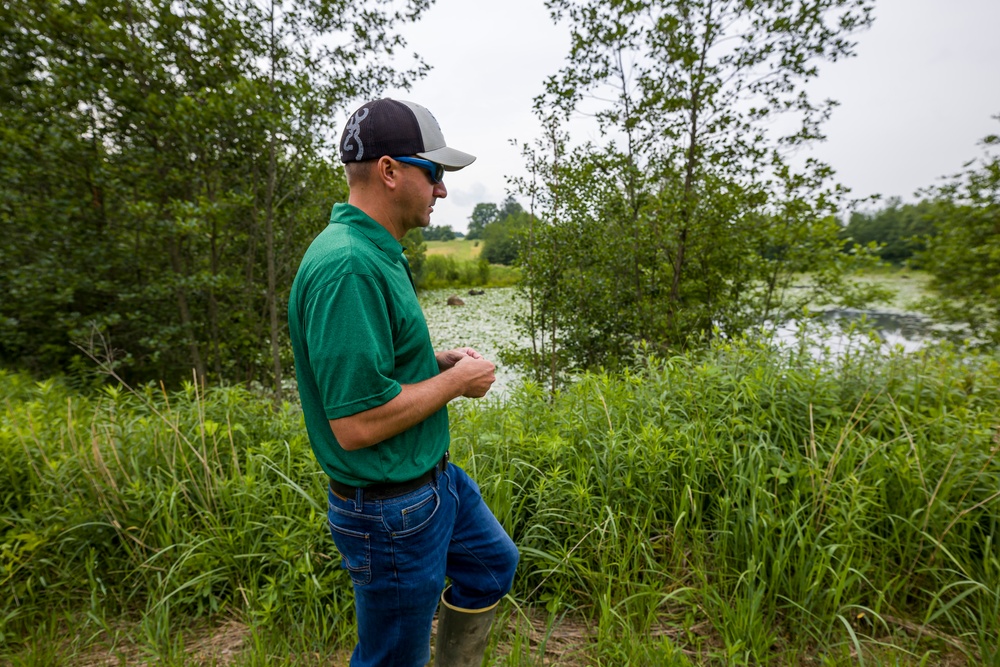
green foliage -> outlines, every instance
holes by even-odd
[[[508,195],[500,205],[492,203],[480,203],[476,205],[469,219],[467,239],[472,240],[484,238],[484,233],[487,227],[496,222],[501,221],[510,216],[518,215],[523,212],[523,208],[512,195]]]
[[[286,403],[275,412],[270,401],[233,387],[203,391],[191,384],[169,396],[150,385],[133,394],[113,386],[85,397],[72,395],[57,381],[36,382],[0,370],[0,473],[5,481],[0,502],[0,645],[4,654],[30,639],[38,621],[63,613],[86,613],[91,634],[105,623],[141,614],[155,652],[172,650],[172,627],[189,619],[238,613],[248,621],[266,628],[278,622],[294,632],[315,633],[332,624],[350,622],[350,583],[338,566],[324,524],[324,480],[314,463],[298,407]]]
[[[501,287],[510,286],[516,283],[519,275],[516,268],[491,264],[482,257],[478,249],[478,241],[454,240],[422,243],[417,261],[410,257],[411,249],[407,250],[416,286],[420,289],[486,287]],[[419,232],[415,231],[409,233],[407,238]]]
[[[488,501],[523,554],[513,597],[545,608],[554,616],[583,616],[598,647],[649,645],[654,630],[666,626],[681,649],[704,658],[699,664],[806,664],[811,655],[847,654],[856,638],[864,654],[889,646],[891,655],[924,654],[928,664],[943,664],[941,636],[959,647],[969,664],[998,664],[1000,635],[995,616],[1000,607],[1000,431],[1000,357],[971,357],[944,350],[885,358],[872,348],[853,348],[838,360],[793,351],[788,357],[755,343],[716,343],[704,351],[651,360],[645,368],[621,374],[586,374],[549,401],[545,390],[532,384],[506,402],[464,411],[456,422],[455,447],[470,453],[468,462]],[[913,626],[929,630],[922,638],[906,634]]]
[[[981,341],[993,345],[1000,345],[1000,156],[997,152],[1000,140],[995,134],[982,141],[986,153],[979,163],[953,178],[951,183],[937,189],[935,224],[938,233],[927,240],[927,251],[920,256],[927,270],[935,277],[932,284],[941,297],[924,304],[939,317],[968,326],[970,333]]]
[[[437,254],[429,256],[426,260],[417,280],[418,287],[430,289],[449,286],[461,287],[484,286],[490,283],[491,268],[488,262],[482,259],[474,261],[457,261],[451,256]]]
[[[431,225],[423,231],[424,238],[429,241],[448,241],[456,238],[455,232],[450,225],[438,226]]]
[[[518,260],[521,248],[528,229],[531,223],[529,214],[523,211],[508,214],[487,226],[482,233],[483,245],[480,257],[491,264],[512,265]]]
[[[304,247],[326,219],[331,203],[346,192],[340,170],[327,160],[338,110],[356,97],[410,81],[425,69],[418,59],[414,70],[398,72],[384,64],[394,28],[428,6],[426,0],[411,0],[402,7],[367,7],[344,1],[275,3],[147,0],[68,3],[33,0],[2,5],[3,39],[0,43],[0,227],[0,323],[0,362],[43,375],[88,366],[77,346],[111,361],[130,377],[178,382],[196,370],[200,377],[272,384],[280,390],[282,369],[291,361],[283,343],[285,295]],[[350,35],[334,48],[329,38]]]
[[[499,210],[495,203],[477,203],[469,219],[468,230],[466,238],[472,240],[481,239],[484,228],[498,218]]]
[[[415,228],[406,232],[401,242],[404,247],[404,253],[409,263],[411,274],[416,282],[424,273],[424,266],[426,259],[427,246],[423,232],[420,228]]]
[[[853,212],[846,227],[840,232],[840,238],[845,241],[845,247],[849,249],[857,246],[866,247],[873,243],[878,246],[877,255],[884,261],[898,266],[911,261],[915,254],[922,252],[926,246],[926,238],[936,233],[934,219],[938,213],[936,203],[925,200],[915,204],[902,204],[899,199],[893,198],[888,201],[883,209],[872,212]]]
[[[513,195],[508,195],[497,209],[497,214],[496,221],[501,221],[506,218],[520,215],[524,210],[520,203],[515,198]]]
[[[560,0],[549,3],[554,17],[569,22],[572,38],[567,64],[535,102],[546,138],[523,149],[531,177],[517,182],[539,222],[529,229],[523,265],[524,293],[531,306],[523,327],[534,343],[526,359],[537,377],[553,380],[560,369],[634,364],[638,344],[645,342],[662,351],[705,341],[720,332],[731,336],[769,319],[779,319],[817,296],[838,297],[848,289],[842,279],[855,258],[840,255],[835,214],[842,191],[829,183],[832,170],[813,160],[794,170],[786,160],[787,148],[818,138],[830,104],[814,105],[803,90],[822,62],[852,55],[847,35],[870,24],[871,1],[828,0],[809,3],[719,3],[708,0],[614,3],[591,0]],[[562,123],[580,112],[595,118],[604,144],[570,145]],[[789,291],[802,270],[816,273],[815,293]]]
[[[523,240],[524,233],[530,224],[523,208],[511,194],[500,205],[483,203],[477,204],[470,222],[470,238],[483,239],[483,248],[480,256],[490,263],[508,266],[513,265],[517,260]]]
[[[761,344],[716,343],[704,350],[655,360],[630,373],[585,375],[549,401],[547,392],[530,383],[505,401],[465,401],[453,412],[453,459],[479,481],[484,497],[518,545],[522,558],[510,603],[519,618],[573,619],[587,627],[577,648],[586,664],[690,664],[752,664],[799,664],[842,654],[847,665],[856,642],[865,655],[924,656],[926,664],[953,663],[956,653],[971,664],[997,664],[1000,602],[1000,432],[1000,357],[963,356],[946,349],[886,358],[873,349],[853,348],[837,359],[774,351]],[[125,391],[114,387],[80,396],[59,382],[0,372],[0,661],[13,664],[27,650],[42,664],[56,647],[64,657],[111,633],[116,644],[138,643],[146,656],[184,661],[177,629],[232,619],[248,623],[256,638],[243,651],[275,656],[291,637],[314,643],[298,649],[328,655],[353,637],[350,584],[325,530],[324,479],[311,457],[299,411],[236,388]],[[514,646],[501,664],[535,664],[527,630],[500,642]],[[47,636],[60,644],[47,653],[31,639]],[[64,642],[65,621],[73,624],[71,646]]]

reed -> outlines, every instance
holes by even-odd
[[[777,351],[759,343],[720,342],[707,351],[652,360],[640,371],[582,376],[554,397],[530,383],[501,400],[463,401],[453,412],[453,458],[478,480],[485,498],[522,550],[522,563],[491,651],[491,665],[571,664],[941,664],[1000,665],[1000,530],[1000,356],[964,357],[949,348],[885,357],[863,346],[837,357]],[[96,664],[95,654],[178,664],[339,664],[354,637],[351,588],[325,527],[324,479],[314,463],[296,404],[274,405],[240,388],[187,386],[180,392],[112,387],[82,395],[56,380],[40,382],[0,371],[0,664]],[[205,633],[223,636],[234,623],[241,629],[238,645],[225,660],[200,646]],[[572,650],[552,653],[569,625],[577,629]]]
[[[996,544],[1000,514],[1000,368],[997,357],[964,358],[948,349],[884,358],[863,347],[836,358],[817,359],[803,352],[782,355],[762,344],[722,344],[707,352],[651,361],[641,373],[585,376],[551,400],[538,388],[528,387],[508,402],[462,412],[459,441],[498,515],[522,549],[523,563],[514,597],[556,613],[582,614],[593,630],[593,649],[600,656],[616,646],[647,646],[659,623],[685,630],[668,634],[671,646],[728,664],[784,664],[820,654],[843,661],[938,662],[943,655],[973,664],[998,664],[1000,553]]]

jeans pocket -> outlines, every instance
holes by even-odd
[[[438,491],[434,486],[429,485],[413,493],[387,502],[383,505],[383,519],[387,528],[394,538],[406,537],[418,533],[430,524],[437,512],[440,505],[440,497]]]
[[[343,515],[335,512],[328,512],[328,526],[335,544],[342,558],[342,565],[348,572],[352,581],[355,586],[363,586],[371,582],[371,537],[370,533],[352,530],[344,525],[338,525],[339,520],[344,519]]]

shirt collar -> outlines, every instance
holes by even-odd
[[[360,209],[347,203],[337,203],[332,208],[330,224],[348,224],[357,229],[389,256],[395,258],[402,257],[404,247],[380,224]]]

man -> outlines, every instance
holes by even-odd
[[[456,397],[484,397],[494,380],[494,365],[470,347],[434,353],[400,240],[409,229],[428,226],[435,201],[448,195],[442,176],[472,164],[475,156],[447,147],[435,118],[420,104],[382,98],[365,104],[352,115],[342,135],[340,150],[350,191],[349,202],[334,205],[329,226],[317,236],[304,256],[290,294],[289,321],[301,401],[313,451],[330,480],[328,525],[354,585],[359,640],[351,658],[351,667],[427,665],[431,622],[441,598],[435,665],[451,667],[480,666],[496,606],[510,588],[518,558],[518,550],[481,499],[477,485],[448,459],[449,439],[447,403]],[[446,576],[452,584],[442,593]]]

